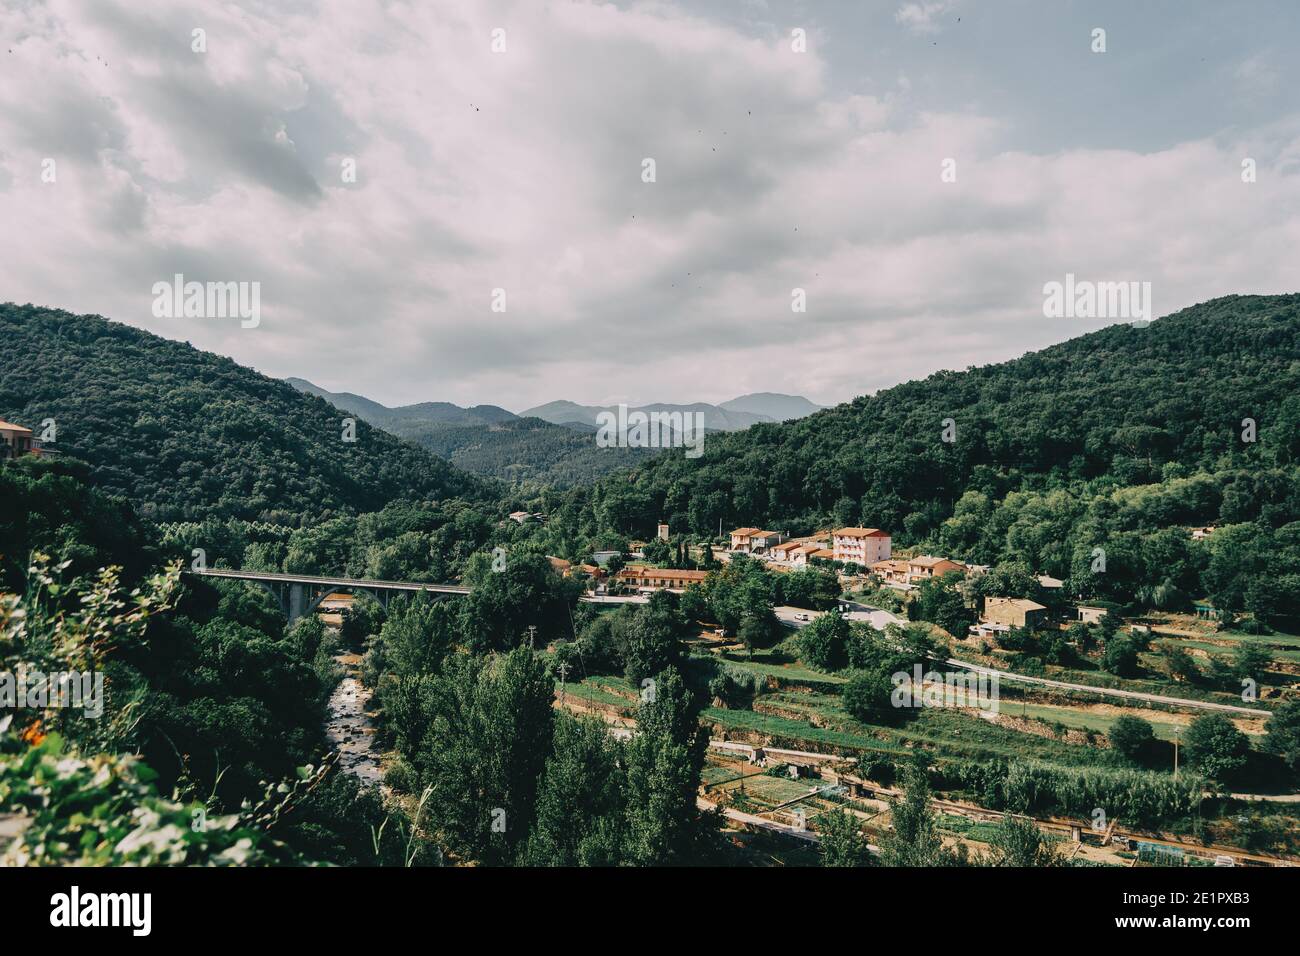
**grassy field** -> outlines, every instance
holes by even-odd
[[[1004,703],[1002,712],[1015,716],[1023,716],[1063,725],[1070,728],[1106,734],[1120,714],[1110,715],[1090,712],[1072,708],[1030,703]],[[1133,714],[1151,723],[1155,736],[1159,739],[1172,741],[1180,724],[1152,719],[1150,710]]]
[[[912,718],[896,727],[860,724],[843,710],[838,696],[813,693],[777,693],[761,696],[762,705],[778,706],[786,715],[710,708],[706,715],[725,727],[758,731],[801,742],[813,749],[820,744],[856,750],[899,753],[920,745],[946,756],[980,759],[992,757],[1039,759],[1072,766],[1093,765],[1105,759],[1100,750],[995,725],[968,712],[943,708],[922,708]]]
[[[794,683],[805,682],[816,684],[843,684],[848,680],[840,675],[818,671],[797,663],[784,663],[781,651],[775,650],[756,651],[752,659],[743,655],[727,655],[716,658],[733,667],[766,677],[775,676]]]
[[[566,695],[579,700],[614,706],[625,709],[634,709],[638,702],[638,695],[626,680],[618,677],[601,675],[584,678],[581,682],[556,683],[557,692],[563,685]]]
[[[1219,657],[1231,657],[1235,649],[1207,641],[1182,638],[1162,638],[1161,643],[1174,645],[1201,650]],[[1280,649],[1252,636],[1242,635],[1239,642],[1256,643],[1269,654],[1273,660],[1294,663],[1300,663],[1300,650]]]

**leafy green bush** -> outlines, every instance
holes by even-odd
[[[202,803],[184,803],[159,797],[152,784],[157,775],[138,758],[127,755],[97,754],[86,758],[66,751],[63,738],[52,734],[38,746],[0,756],[0,813],[18,814],[22,831],[0,857],[0,865],[77,866],[131,865],[244,866],[302,862],[296,854],[236,814],[208,816]]]

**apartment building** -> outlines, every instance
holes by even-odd
[[[892,537],[888,532],[873,528],[845,527],[832,531],[832,549],[834,560],[845,562],[853,562],[865,567],[890,558]]]

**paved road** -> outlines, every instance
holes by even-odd
[[[882,631],[887,625],[895,623],[902,625],[907,622],[889,612],[853,602],[847,602],[850,609],[844,616],[849,620],[867,623]],[[788,627],[801,628],[826,612],[809,610],[788,606],[779,606],[774,609],[779,620]],[[799,615],[806,615],[808,620],[801,620]]]
[[[1004,680],[1090,693],[1124,699],[1169,704],[1183,707],[1247,715],[1253,717],[1268,717],[1272,714],[1268,710],[1212,702],[1179,698],[1133,691],[1066,682],[1002,671],[955,659],[946,659],[944,663],[992,676],[996,675],[1000,680]]]
[[[1019,674],[987,667],[953,658],[943,659],[945,664],[992,676],[996,675],[1001,680],[1094,694],[1119,699],[1159,703],[1189,708],[1267,718],[1271,714],[1268,710],[1221,703],[1179,698],[1156,694],[1081,684]],[[881,631],[890,623],[904,624],[908,622],[888,612],[849,601],[852,610],[844,616],[852,620],[864,620]],[[825,612],[807,611],[796,608],[783,607],[775,609],[783,624],[798,629]],[[809,621],[798,620],[800,614],[809,616]]]

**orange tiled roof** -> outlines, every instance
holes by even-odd
[[[659,579],[667,581],[702,581],[707,577],[707,572],[694,570],[650,568],[642,566],[633,566],[629,565],[618,572],[614,577],[623,579],[634,578],[640,578]]]
[[[889,533],[876,528],[846,527],[834,530],[833,534],[838,537],[862,538],[871,537],[890,537]]]
[[[909,560],[909,564],[924,567],[934,567],[942,563],[949,563],[957,565],[961,565],[962,563],[951,559],[940,557],[923,555]]]
[[[14,424],[0,419],[0,430],[17,432],[18,433],[24,433],[29,435],[33,434],[32,430],[20,425]]]

